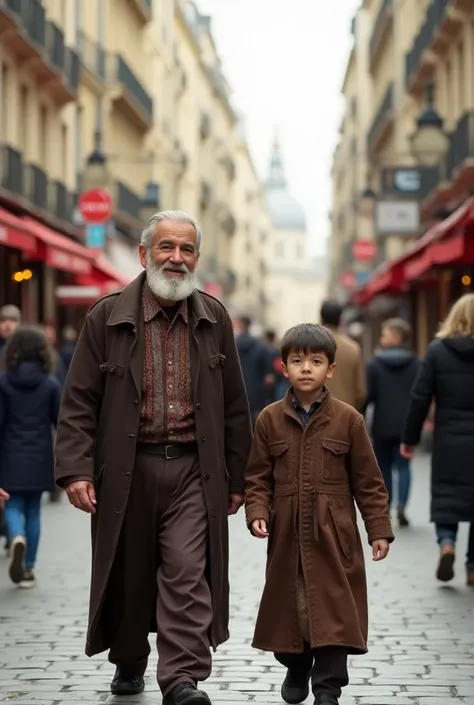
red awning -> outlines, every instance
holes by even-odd
[[[26,253],[34,253],[36,246],[36,242],[33,236],[25,226],[22,220],[6,210],[0,207],[0,244],[24,251]]]
[[[106,280],[117,283],[120,288],[127,286],[132,281],[133,277],[126,276],[116,269],[114,265],[107,260],[104,255],[101,255],[93,261],[93,268],[103,276]]]
[[[35,251],[32,257],[46,263],[47,265],[59,270],[77,274],[87,274],[91,272],[92,268],[91,254],[86,248],[65,235],[60,234],[39,222],[29,217],[24,217],[22,220],[33,235],[36,241]]]
[[[427,231],[411,250],[386,265],[385,270],[378,273],[359,290],[355,293],[354,300],[357,305],[364,305],[370,302],[377,294],[386,293],[403,293],[407,288],[408,282],[417,279],[428,271],[432,266],[460,261],[467,264],[471,263],[463,257],[472,257],[474,248],[466,234],[474,227],[474,198],[471,198],[450,216]]]

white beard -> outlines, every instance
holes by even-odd
[[[158,268],[152,260],[150,251],[147,256],[146,279],[152,293],[158,298],[167,301],[180,301],[189,297],[197,287],[197,272],[190,272],[184,264],[176,268],[183,272],[185,276],[178,278],[169,278],[163,272],[171,266],[167,263]]]

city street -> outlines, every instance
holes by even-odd
[[[371,605],[371,634],[369,655],[351,659],[351,682],[340,702],[344,705],[444,705],[449,702],[474,705],[474,589],[466,588],[463,562],[466,542],[466,527],[460,532],[456,578],[450,586],[441,586],[434,578],[437,550],[433,537],[433,527],[428,524],[428,458],[417,459],[413,495],[409,513],[414,523],[409,529],[397,532],[397,539],[387,560],[380,564],[369,563],[369,589]],[[161,702],[154,675],[155,658],[149,663],[146,692],[139,697],[115,699],[109,694],[109,684],[114,670],[103,655],[88,660],[84,655],[84,634],[88,601],[89,547],[88,518],[70,507],[64,497],[60,505],[45,503],[43,535],[38,564],[38,588],[23,592],[10,584],[7,575],[7,560],[2,553],[0,560],[0,701],[36,705],[110,702],[151,704]],[[250,642],[264,572],[265,544],[249,537],[241,513],[231,521],[231,640],[219,649],[214,660],[214,674],[205,686],[214,703],[276,703],[281,701],[279,691],[284,672],[273,660],[272,655],[252,651]]]

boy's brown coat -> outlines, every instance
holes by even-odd
[[[284,399],[266,408],[257,421],[252,449],[246,472],[246,519],[249,526],[256,519],[265,519],[269,525],[268,555],[265,586],[257,619],[253,644],[255,648],[277,652],[301,652],[303,647],[297,607],[297,581],[299,555],[305,580],[311,647],[335,645],[347,647],[350,654],[367,652],[368,609],[363,549],[356,522],[355,499],[364,520],[369,542],[383,538],[393,541],[387,492],[366,431],[363,417],[351,407],[328,394],[304,429],[292,405],[292,390]]]

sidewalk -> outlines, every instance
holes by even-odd
[[[342,700],[342,705],[444,705],[458,703],[474,705],[474,590],[465,586],[463,562],[467,536],[466,527],[460,532],[456,579],[448,586],[438,585],[434,577],[437,553],[432,526],[428,524],[429,464],[426,456],[416,460],[414,488],[410,510],[413,526],[397,533],[397,539],[387,560],[380,564],[368,563],[369,592],[371,600],[371,634],[369,655],[351,660],[351,682]],[[134,698],[111,698],[108,687],[114,670],[103,655],[88,660],[84,655],[84,634],[88,602],[89,550],[89,519],[70,507],[64,497],[59,505],[45,504],[43,535],[39,559],[38,588],[23,592],[10,585],[6,574],[8,562],[1,551],[0,564],[0,701],[36,705],[112,702],[157,705],[162,702],[154,678],[155,657],[149,664],[146,693]],[[204,686],[214,703],[281,703],[279,691],[284,673],[269,654],[255,652],[249,646],[263,578],[266,544],[251,538],[243,523],[243,513],[231,520],[231,640],[220,648],[215,656],[213,676]]]

